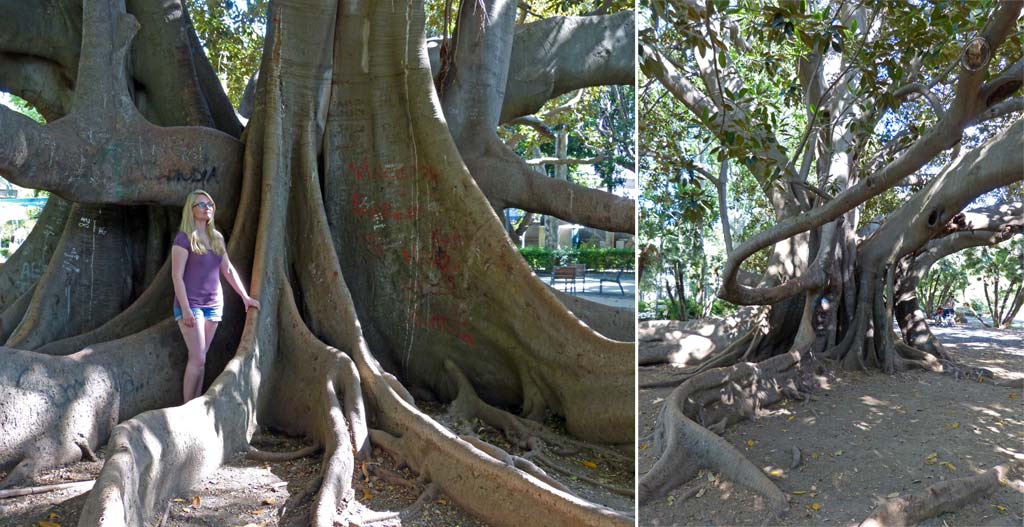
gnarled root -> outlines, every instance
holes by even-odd
[[[754,415],[760,407],[773,403],[788,395],[794,395],[805,389],[801,378],[804,359],[795,351],[770,358],[758,364],[743,363],[724,369],[714,369],[695,375],[673,391],[662,407],[654,438],[656,451],[661,455],[650,471],[641,478],[639,485],[639,502],[643,504],[668,492],[691,478],[702,468],[722,473],[726,477],[753,490],[766,498],[772,511],[780,513],[788,507],[785,495],[752,463],[732,445],[695,421],[726,424]]]
[[[918,493],[888,499],[878,505],[869,517],[861,523],[861,527],[898,527],[914,525],[924,520],[944,513],[958,510],[966,504],[990,491],[1001,483],[1005,482],[1010,472],[1021,470],[1021,462],[999,465],[974,476],[943,481],[930,486]]]
[[[632,460],[618,452],[606,447],[589,444],[555,434],[539,423],[518,416],[493,406],[480,399],[468,378],[453,361],[445,361],[443,365],[457,387],[457,396],[449,405],[449,414],[465,421],[479,420],[500,430],[508,441],[519,448],[532,451],[526,457],[542,452],[541,440],[551,443],[558,454],[571,455],[583,450],[587,450],[620,464],[631,464]]]

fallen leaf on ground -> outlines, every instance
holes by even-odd
[[[796,491],[792,491],[791,494],[798,495],[802,495],[807,493],[809,491],[801,490],[794,490]]]
[[[193,496],[192,501],[192,507],[194,508],[198,508],[200,507],[202,502],[201,497],[197,495],[198,496]]]
[[[821,506],[819,503],[814,503],[811,505],[811,509],[815,511],[816,511],[820,510]]]
[[[779,478],[783,477],[784,473],[785,472],[781,469],[776,468],[769,471],[768,474],[771,477],[775,478]]]
[[[749,438],[746,442],[746,444],[748,447],[752,447],[755,445],[755,441],[753,440],[749,440]]]
[[[898,492],[894,492],[887,495],[888,498],[894,498],[899,496],[899,494]]]
[[[639,450],[644,450],[649,447],[647,443],[641,443],[639,446]]]
[[[696,497],[702,497],[705,493],[707,489],[705,486],[704,488],[702,488],[697,492]]]
[[[180,498],[176,498],[172,500],[172,501],[176,503],[184,503],[185,501],[184,499]]]
[[[958,421],[954,421],[950,426],[949,424],[949,428],[954,429],[958,429],[960,425]]]
[[[262,499],[261,505],[274,505],[275,503],[275,499],[273,498],[268,498],[263,500]]]
[[[937,459],[938,453],[934,452],[925,457],[925,464],[929,465],[933,465],[937,463]]]
[[[1004,506],[999,505],[995,505],[996,509],[1000,511],[1000,512],[1004,512],[1008,509]]]
[[[587,467],[591,469],[595,469],[597,468],[597,464],[591,461],[585,460],[580,462],[582,465]]]
[[[669,506],[670,504],[670,506],[674,505],[675,497],[673,496],[668,496],[666,500]]]
[[[1018,398],[1018,394],[1014,393],[1010,393],[1009,396],[1009,398],[1013,399]]]
[[[941,465],[944,466],[952,472],[954,472],[958,469],[952,463],[948,462],[942,462]]]
[[[48,521],[49,520],[53,520],[61,518],[60,517],[60,515],[54,512],[50,512],[47,516]]]
[[[62,526],[58,523],[45,520],[39,520],[36,525],[39,527],[60,527]]]
[[[371,494],[368,490],[364,488],[363,491],[363,496],[364,500],[370,500],[372,495]]]
[[[812,459],[817,459],[819,458],[819,454],[817,453],[812,453],[811,456]]]

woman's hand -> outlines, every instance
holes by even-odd
[[[196,319],[190,308],[182,312],[182,320],[185,326],[191,328],[195,327],[196,323]]]
[[[251,306],[252,307],[258,310],[260,309],[260,302],[252,297],[244,297],[243,300],[243,304],[247,313]]]

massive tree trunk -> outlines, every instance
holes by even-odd
[[[267,425],[307,436],[324,448],[323,475],[309,523],[332,526],[351,500],[353,460],[367,456],[372,444],[390,452],[474,515],[494,524],[527,524],[539,516],[554,525],[630,525],[630,511],[615,511],[567,492],[518,456],[445,428],[416,407],[416,397],[452,403],[452,414],[499,428],[528,457],[551,443],[607,451],[593,443],[633,443],[633,345],[605,338],[577,320],[528,269],[466,167],[441,115],[426,50],[420,2],[272,2],[252,117],[242,132],[178,4],[118,0],[85,0],[82,12],[69,0],[70,34],[3,32],[0,49],[6,88],[51,112],[44,127],[0,109],[0,126],[11,139],[0,146],[0,173],[20,185],[48,189],[74,205],[54,197],[31,240],[0,272],[6,286],[0,299],[3,328],[14,325],[0,354],[0,467],[3,487],[29,482],[41,470],[76,460],[106,445],[104,467],[81,515],[80,525],[149,525],[167,510],[170,498],[190,488],[247,445],[257,426]],[[164,248],[178,218],[160,205],[177,206],[198,186],[214,193],[231,257],[263,308],[244,313],[231,293],[207,363],[210,387],[204,396],[176,407],[187,352],[177,327],[168,317],[170,285]],[[64,94],[33,90],[34,67],[66,79]],[[6,12],[45,27],[32,8],[5,1]],[[572,437],[551,433],[536,421],[560,415]],[[183,93],[165,89],[172,80],[184,83]],[[16,63],[31,50],[32,68]],[[173,49],[169,68],[159,65]]]
[[[931,164],[936,157],[961,142],[965,128],[992,119],[996,108],[1023,85],[1024,60],[1010,56],[1006,66],[988,62],[1017,25],[1020,3],[999,3],[978,34],[991,47],[979,64],[959,63],[958,77],[948,82],[950,99],[935,107],[939,121],[896,150],[882,149],[874,160],[859,159],[881,114],[867,110],[877,102],[865,97],[857,62],[841,57],[840,76],[826,89],[819,51],[799,57],[797,70],[810,123],[797,152],[787,153],[766,120],[758,120],[740,94],[744,84],[724,46],[746,47],[727,14],[714,13],[717,37],[726,42],[686,50],[697,72],[696,79],[679,71],[681,61],[668,59],[660,49],[672,48],[657,42],[641,43],[642,69],[685,106],[728,155],[745,166],[763,190],[775,214],[777,223],[729,249],[718,297],[738,305],[768,307],[766,322],[723,342],[678,339],[667,360],[697,356],[668,383],[679,385],[663,405],[653,438],[659,461],[640,481],[640,504],[661,496],[692,477],[701,466],[719,472],[765,496],[772,511],[781,512],[788,506],[779,489],[739,452],[707,428],[720,433],[733,421],[753,416],[759,408],[784,397],[799,398],[812,388],[822,361],[853,369],[875,368],[888,372],[912,368],[963,370],[930,334],[913,292],[924,271],[942,255],[974,245],[995,244],[1020,230],[1019,204],[1002,204],[995,210],[962,211],[980,195],[1021,181],[1024,146],[1024,121],[1018,117],[980,145],[958,157],[933,176],[873,230],[856,233],[860,206]],[[865,43],[872,37],[865,6],[841,5],[835,16]],[[771,250],[766,271],[757,283],[746,283],[741,265],[761,250]],[[701,2],[688,2],[682,22],[708,31],[712,16]],[[666,360],[654,349],[641,357],[652,362]],[[894,337],[894,312],[904,335]],[[807,177],[817,173],[815,185]]]

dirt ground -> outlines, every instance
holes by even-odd
[[[173,499],[167,516],[160,525],[166,527],[303,527],[309,526],[309,512],[321,467],[321,456],[317,454],[299,460],[276,463],[253,461],[240,457],[226,464],[191,491]],[[352,481],[355,497],[341,525],[386,527],[397,526],[418,526],[473,527],[484,526],[443,494],[426,503],[414,519],[400,519],[397,513],[415,503],[425,485],[419,484],[412,488],[387,483],[372,474],[370,465],[375,464],[394,471],[413,482],[417,478],[406,469],[398,469],[390,457],[375,448],[372,459],[358,467]],[[569,474],[546,471],[581,497],[633,514],[633,498],[612,493],[581,480],[581,476],[619,487],[634,488],[634,463],[632,455],[612,458],[586,452],[574,456],[562,457],[548,452]],[[0,500],[0,527],[67,527],[76,525],[89,488],[81,488]],[[103,461],[90,463],[83,462],[47,472],[41,476],[40,485],[86,480],[97,477]],[[294,451],[309,445],[306,441],[261,431],[253,440],[253,445],[268,451]],[[519,454],[492,429],[475,423],[473,433],[514,453]],[[451,428],[459,425],[449,421],[441,406],[421,403],[422,409]],[[559,430],[559,422],[548,422],[549,429]]]
[[[747,489],[735,487],[715,474],[705,474],[639,510],[641,526],[697,525],[856,525],[868,516],[880,498],[917,491],[944,479],[966,476],[1016,458],[1024,460],[1024,400],[1021,391],[935,373],[913,372],[895,375],[838,372],[827,388],[815,392],[808,403],[791,401],[769,408],[770,413],[754,421],[744,421],[728,429],[723,436],[766,472],[781,470],[775,481],[791,500],[789,510],[779,518],[767,513],[762,499]],[[936,335],[966,364],[988,368],[1002,378],[1024,377],[1024,332],[987,330],[980,327],[935,328]],[[925,521],[925,527],[1024,525],[1024,482],[1016,480],[958,511]],[[642,390],[639,395],[639,437],[650,436],[659,407],[672,388]],[[656,461],[644,440],[640,441],[639,474],[644,474]],[[666,378],[671,366],[641,370],[640,383]],[[800,450],[801,463],[791,471],[794,446]]]

